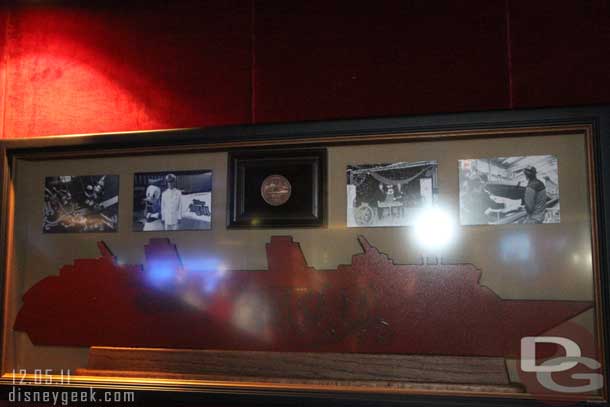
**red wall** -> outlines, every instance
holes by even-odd
[[[44,6],[13,2],[0,8],[0,137],[11,138],[64,134],[254,123],[364,117],[605,103],[610,103],[610,0],[471,0],[463,2],[453,0],[387,1],[369,2],[314,0],[299,2],[272,0],[108,1],[79,2],[49,2]]]

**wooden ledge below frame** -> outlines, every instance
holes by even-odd
[[[367,387],[424,390],[482,392],[523,393],[522,387],[509,381],[504,359],[479,357],[333,353],[305,353],[168,349],[91,347],[87,369],[77,369],[77,375],[140,378],[151,378],[176,380],[254,382],[332,386]]]

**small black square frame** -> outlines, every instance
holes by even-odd
[[[230,228],[265,228],[322,227],[326,225],[326,178],[327,156],[326,149],[321,148],[311,149],[273,149],[238,151],[229,154],[228,184],[229,206],[227,225]],[[263,196],[262,183],[274,176],[288,180],[288,198],[285,202],[277,204],[269,203],[270,199]]]

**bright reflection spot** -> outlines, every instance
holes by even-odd
[[[264,341],[269,341],[271,338],[270,326],[271,320],[270,310],[267,301],[255,292],[245,292],[237,298],[233,309],[232,322],[238,328]]]
[[[514,233],[502,237],[499,243],[500,256],[503,262],[511,263],[514,262],[523,262],[530,259],[531,251],[531,243],[529,235],[525,233]]]
[[[580,253],[576,252],[572,254],[572,261],[574,265],[591,267],[592,265],[592,257],[590,252],[584,251]]]
[[[203,300],[201,296],[196,293],[190,291],[188,292],[187,292],[181,297],[184,302],[190,306],[196,308],[200,308],[198,309],[203,310],[205,309],[207,304]]]
[[[414,238],[421,247],[428,250],[439,250],[444,248],[450,244],[455,238],[457,229],[455,219],[446,210],[436,207],[431,207],[422,210],[417,216],[414,221],[414,229],[413,227]]]
[[[218,259],[206,258],[187,258],[183,260],[184,269],[187,270],[187,275],[198,278],[200,282],[203,293],[210,294],[214,292],[226,274],[226,268]]]
[[[226,266],[217,259],[209,258],[186,258],[181,261],[176,258],[165,258],[163,259],[156,259],[149,262],[146,271],[146,277],[149,284],[158,289],[174,291],[179,295],[184,296],[188,292],[189,299],[187,303],[191,304],[195,302],[194,297],[199,297],[203,298],[215,293],[223,279],[228,275]]]
[[[579,264],[580,262],[580,255],[578,253],[574,253],[572,256],[572,260],[574,264]]]
[[[150,284],[155,287],[160,288],[165,288],[171,285],[175,280],[177,271],[176,266],[176,262],[172,261],[151,261],[148,265],[147,278]]]

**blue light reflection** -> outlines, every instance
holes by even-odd
[[[502,237],[499,243],[500,257],[504,263],[524,262],[530,260],[531,252],[531,243],[530,236],[526,233],[513,233]]]
[[[148,263],[148,268],[146,271],[146,278],[149,284],[156,288],[163,289],[172,286],[177,276],[177,271],[176,262],[172,261],[166,261],[156,260]]]
[[[152,287],[166,291],[171,290],[176,290],[177,295],[188,288],[191,295],[193,294],[193,285],[199,288],[200,295],[208,296],[216,291],[219,285],[226,275],[226,268],[220,260],[213,258],[186,258],[181,261],[173,259],[169,260],[153,260],[149,262],[145,275],[147,281]]]

